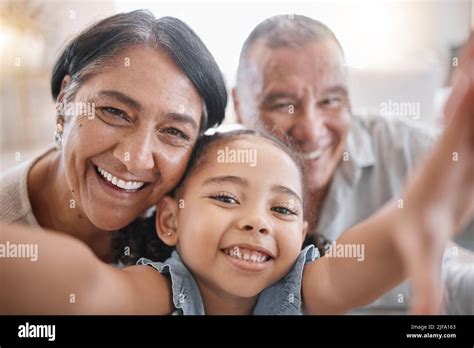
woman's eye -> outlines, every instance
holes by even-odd
[[[128,118],[127,114],[120,110],[112,107],[106,107],[102,109],[107,112],[107,113],[119,118],[128,119]]]
[[[182,131],[178,129],[173,127],[168,127],[170,128],[166,128],[161,131],[163,133],[169,134],[173,136],[181,138],[185,140],[189,140],[189,136]]]
[[[273,207],[271,210],[283,215],[297,215],[297,211],[288,207],[280,206],[276,207]]]
[[[239,203],[236,198],[233,197],[227,194],[219,194],[209,197],[211,198],[218,201],[229,204],[239,204]]]

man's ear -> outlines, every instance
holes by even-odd
[[[175,246],[178,240],[177,225],[178,205],[178,201],[174,198],[170,196],[164,196],[156,206],[156,218],[155,222],[156,226],[156,231],[160,239],[166,244],[170,246]]]
[[[232,90],[232,96],[233,104],[236,116],[236,120],[238,122],[236,123],[243,124],[242,119],[240,108],[240,103],[238,94],[237,89],[235,86]]]

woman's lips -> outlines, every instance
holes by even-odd
[[[103,178],[113,185],[125,190],[130,191],[135,191],[139,189],[145,185],[147,183],[140,181],[127,181],[119,178],[111,173],[107,172],[106,170],[102,168],[97,166],[96,169]]]
[[[106,192],[113,196],[121,199],[125,198],[129,198],[131,194],[135,194],[143,190],[151,184],[149,183],[145,183],[140,186],[141,182],[135,182],[134,187],[137,188],[128,189],[117,186],[119,180],[123,181],[119,185],[123,186],[127,185],[127,182],[114,176],[117,179],[110,178],[111,180],[105,177],[106,174],[109,178],[109,173],[102,170],[102,174],[100,170],[99,172],[99,167],[94,165],[93,167],[96,175],[100,184]]]

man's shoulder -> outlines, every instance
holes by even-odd
[[[354,136],[365,137],[369,137],[373,148],[374,152],[380,156],[387,157],[388,154],[401,153],[408,157],[415,157],[424,156],[432,147],[440,133],[438,129],[424,122],[400,118],[391,118],[384,116],[374,116],[366,117],[354,116],[352,129]]]
[[[440,130],[426,122],[411,120],[407,118],[396,118],[378,115],[374,115],[365,117],[359,116],[354,116],[353,118],[354,128],[364,129],[372,138],[377,138],[395,140],[409,136],[416,140],[420,138],[427,141],[433,141],[440,135]]]

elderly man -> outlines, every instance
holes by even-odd
[[[410,126],[399,120],[390,120],[381,117],[365,119],[352,115],[347,83],[347,74],[342,47],[330,29],[318,21],[301,15],[283,16],[270,17],[258,25],[247,38],[242,49],[237,76],[237,85],[232,91],[235,109],[240,123],[253,128],[261,123],[283,138],[290,140],[303,156],[307,166],[307,187],[310,197],[309,212],[313,234],[321,236],[330,241],[336,240],[343,231],[371,215],[389,200],[399,198],[405,179],[428,151],[436,135],[420,127]],[[447,313],[474,313],[474,271],[473,254],[454,244],[447,248],[443,267],[446,289]],[[408,308],[408,285],[403,284],[360,312],[371,313],[401,313]],[[474,230],[474,223],[470,223],[465,233],[472,241]],[[403,200],[398,200],[399,207],[403,209]]]

